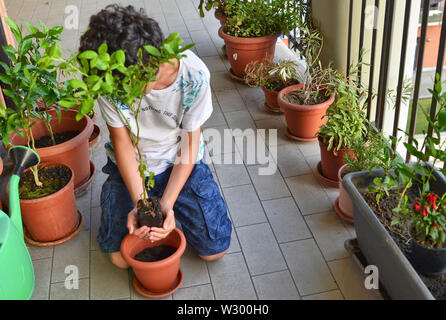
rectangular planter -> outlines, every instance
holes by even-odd
[[[392,299],[399,300],[433,300],[435,299],[406,257],[376,216],[362,196],[360,192],[368,191],[368,187],[372,185],[375,177],[382,175],[383,170],[378,169],[371,173],[367,171],[352,173],[345,176],[342,183],[352,199],[354,210],[354,221],[358,242],[361,249],[369,264],[377,266],[379,273],[379,279]],[[446,192],[446,179],[440,172],[436,171],[434,175],[436,180],[431,182],[432,189],[441,194]]]

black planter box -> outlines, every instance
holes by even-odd
[[[372,185],[375,177],[382,175],[383,171],[378,169],[370,173],[369,171],[352,173],[345,176],[342,183],[352,200],[354,209],[354,223],[358,241],[360,247],[369,264],[377,266],[379,273],[379,279],[392,299],[399,300],[433,300],[435,299],[406,257],[376,216],[362,196],[360,192],[368,191],[368,187]],[[431,189],[440,194],[446,192],[446,179],[439,171],[435,171],[435,175],[436,180],[431,179]]]

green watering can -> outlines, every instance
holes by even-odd
[[[10,216],[0,210],[0,300],[5,300],[30,299],[33,293],[35,280],[32,261],[24,241],[19,195],[19,184],[20,176],[24,169],[38,164],[40,159],[36,152],[27,147],[19,146],[10,148],[9,153],[15,165],[14,173],[10,179],[9,184],[9,208]]]

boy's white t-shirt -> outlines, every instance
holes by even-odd
[[[182,129],[187,132],[195,131],[210,117],[213,111],[209,71],[205,64],[190,50],[185,50],[186,57],[179,60],[179,71],[176,79],[169,87],[159,90],[153,90],[148,94],[144,96],[141,105],[141,111],[139,115],[140,133],[140,141],[139,146],[144,160],[149,170],[157,174],[161,173],[174,163],[180,144]],[[119,112],[107,98],[102,97],[97,100],[102,115],[107,124],[112,127],[122,127],[127,125]],[[132,131],[136,136],[136,122],[133,114],[127,106],[118,102],[120,109],[129,122]],[[200,146],[197,161],[201,160],[204,154],[204,142],[202,134],[200,140]],[[106,148],[111,159],[115,161],[112,147],[110,143]]]

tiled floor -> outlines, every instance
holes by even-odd
[[[263,107],[263,92],[258,88],[251,88],[231,80],[228,76],[229,62],[221,55],[223,42],[217,35],[219,24],[211,13],[201,20],[196,9],[197,0],[153,0],[121,1],[116,2],[145,8],[146,12],[158,21],[165,33],[179,32],[186,42],[194,42],[198,45],[193,50],[204,60],[211,72],[214,113],[206,124],[206,130],[241,129],[278,129],[277,142],[270,141],[277,149],[277,156],[272,156],[279,169],[273,176],[260,176],[257,171],[262,165],[248,165],[242,137],[234,137],[234,147],[222,152],[214,151],[211,158],[214,162],[234,156],[240,160],[240,164],[210,164],[225,198],[234,227],[229,253],[219,262],[205,263],[191,251],[187,249],[181,263],[185,278],[182,287],[166,299],[380,299],[379,293],[364,290],[364,276],[344,248],[344,241],[355,236],[354,228],[340,220],[332,209],[338,191],[320,185],[313,172],[320,157],[317,143],[297,143],[287,138],[284,133],[286,127],[284,117],[267,113]],[[37,285],[32,299],[143,299],[131,286],[132,270],[120,270],[113,266],[99,249],[96,240],[101,214],[99,199],[101,187],[106,177],[100,170],[85,195],[77,199],[78,208],[84,216],[83,230],[74,239],[55,247],[29,247],[33,259]],[[64,31],[63,44],[67,50],[76,50],[79,37],[88,24],[89,16],[114,0],[5,0],[9,16],[20,23],[26,20],[36,24],[40,20],[50,26],[63,24],[68,14],[73,12],[73,6],[79,10],[79,29]],[[103,145],[108,137],[104,122],[99,118],[102,134],[99,142],[92,150],[91,157],[99,170],[106,160]],[[79,289],[65,289],[66,269],[70,265],[78,266],[79,273]],[[269,134],[254,133],[262,143],[269,142]],[[285,54],[278,46],[278,54]],[[204,134],[209,139],[211,130]]]

